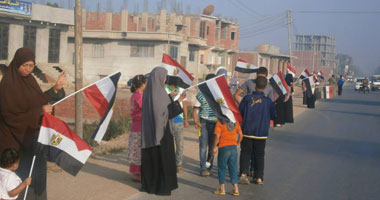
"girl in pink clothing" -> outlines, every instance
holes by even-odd
[[[131,91],[133,94],[130,99],[130,113],[132,120],[128,141],[127,159],[130,163],[129,172],[134,175],[133,180],[140,182],[141,166],[141,128],[142,106],[143,92],[145,88],[146,84],[146,79],[144,75],[136,75],[132,81]]]

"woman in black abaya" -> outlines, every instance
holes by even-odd
[[[171,195],[171,191],[178,188],[176,169],[175,153],[174,148],[174,142],[171,130],[171,119],[183,112],[179,102],[183,101],[185,97],[185,93],[176,101],[172,100],[165,90],[165,83],[167,75],[167,70],[161,67],[155,67],[150,74],[143,96],[142,119],[142,147],[141,170],[141,177],[142,191],[152,194],[163,195]]]
[[[293,109],[292,94],[294,92],[293,85],[293,75],[289,73],[288,73],[285,78],[285,80],[288,85],[289,86],[291,91],[290,92],[288,100],[285,103],[285,122],[288,123],[294,123],[293,113]]]

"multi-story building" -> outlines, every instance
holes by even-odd
[[[82,14],[83,18],[83,71],[85,84],[90,83],[104,76],[116,71],[121,71],[124,77],[131,77],[137,74],[144,74],[150,72],[155,67],[161,65],[162,54],[165,52],[174,58],[190,72],[194,77],[203,78],[205,73],[212,72],[220,65],[232,69],[232,57],[238,51],[239,29],[239,24],[224,19],[207,15],[197,14],[190,15],[172,13],[168,13],[164,10],[157,14],[145,13],[133,14],[124,9],[120,13],[102,12],[88,12],[84,10]],[[0,64],[8,65],[17,49],[24,46],[32,48],[36,53],[38,69],[45,73],[47,81],[58,75],[58,68],[68,71],[70,75],[74,75],[74,11],[65,9],[35,4],[30,4],[30,14],[18,14],[12,13],[8,10],[0,10]],[[125,79],[121,82],[125,83]]]
[[[335,70],[337,64],[336,57],[336,44],[335,37],[327,35],[296,35],[295,38],[293,56],[296,58],[292,60],[293,66],[295,66],[297,71],[302,71],[305,67],[310,71],[316,71],[321,70],[325,73],[330,74]]]

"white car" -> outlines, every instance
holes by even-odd
[[[360,88],[362,83],[364,79],[365,78],[359,77],[357,78],[355,78],[355,91],[359,90],[359,88]]]

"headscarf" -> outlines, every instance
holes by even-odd
[[[227,78],[228,72],[226,68],[224,67],[221,67],[217,68],[216,72],[216,76],[224,75],[227,80]]]
[[[160,67],[155,67],[152,71],[149,77],[143,96],[142,121],[142,147],[143,149],[152,147],[160,145],[160,142],[164,135],[165,129],[168,123],[169,114],[168,111],[168,106],[171,101],[165,89],[165,85],[164,81],[167,76],[167,69]]]
[[[46,104],[49,99],[49,95],[42,92],[38,84],[35,79],[31,74],[25,77],[21,76],[17,69],[26,62],[31,61],[35,62],[35,56],[32,50],[25,48],[19,48],[16,52],[14,57],[3,77],[0,84],[0,154],[5,147],[18,149],[22,148],[29,149],[31,146],[36,133],[39,128],[39,123],[42,106]]]

